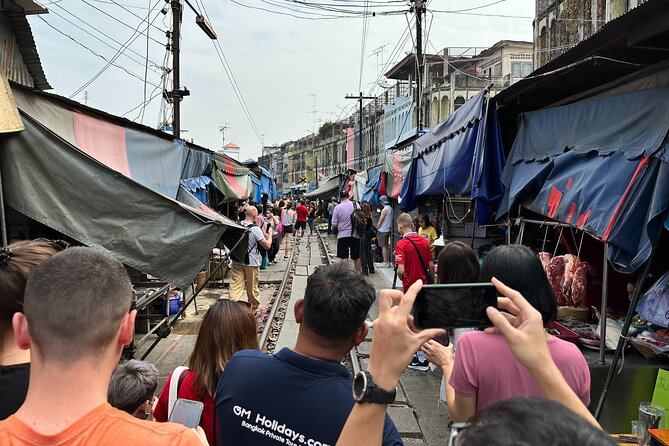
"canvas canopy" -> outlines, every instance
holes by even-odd
[[[341,175],[336,175],[329,178],[320,186],[315,190],[306,194],[305,193],[305,197],[312,200],[320,199],[321,200],[330,200],[334,196],[338,198],[340,187],[341,189],[341,182],[342,180]]]
[[[102,163],[74,147],[49,129],[23,114],[26,130],[3,138],[0,158],[6,203],[19,212],[88,246],[107,249],[124,263],[139,270],[182,287],[188,286],[221,236],[231,245],[244,233],[242,228],[224,217],[209,215],[164,196],[111,169]]]
[[[633,272],[650,257],[652,244],[669,205],[669,86],[641,90],[610,96],[579,101],[568,105],[525,113],[503,174],[503,181],[506,191],[498,210],[498,218],[503,219],[519,205],[556,220],[578,227],[609,243],[609,260],[616,271]]]
[[[223,195],[223,199],[219,204],[250,198],[253,198],[254,188],[250,173],[250,169],[238,163],[231,158],[223,155],[216,154],[212,163],[212,170],[211,177]]]
[[[477,206],[477,222],[484,223],[488,221],[502,195],[499,176],[504,158],[495,111],[487,109],[489,89],[484,89],[432,130],[415,141],[410,168],[400,193],[401,199],[400,208],[409,212],[417,207],[419,197],[445,194],[471,196],[473,200],[481,200],[481,206]]]
[[[384,195],[392,199],[398,199],[405,179],[408,173],[411,163],[413,146],[394,152],[385,152],[380,182],[378,187],[379,195]]]
[[[380,205],[379,198],[379,188],[381,181],[382,165],[378,165],[367,169],[367,180],[361,197],[361,201],[365,201],[369,202],[370,206],[374,207]]]

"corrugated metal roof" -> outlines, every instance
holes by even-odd
[[[26,11],[10,0],[5,0],[4,4],[5,8],[1,11],[11,22],[16,42],[26,68],[32,79],[32,85],[24,81],[26,79],[11,79],[26,85],[42,90],[46,90],[52,88],[48,82],[44,73],[30,26],[26,17]]]

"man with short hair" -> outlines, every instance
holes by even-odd
[[[434,269],[430,247],[428,241],[414,231],[413,219],[409,213],[401,213],[397,219],[397,228],[402,237],[396,244],[395,253],[395,262],[397,266],[397,276],[402,280],[403,290],[406,293],[410,286],[420,279],[423,283],[427,283],[428,274],[432,278]],[[425,371],[429,370],[429,362],[422,351],[418,351],[412,360],[408,367],[416,370]]]
[[[231,269],[231,275],[229,287],[229,296],[230,300],[237,301],[241,301],[245,290],[247,295],[247,301],[250,305],[252,310],[256,310],[259,305],[259,271],[261,263],[260,253],[258,249],[259,246],[267,250],[271,247],[273,230],[269,228],[266,236],[256,222],[258,215],[258,211],[256,207],[252,206],[248,206],[246,210],[246,219],[240,224],[248,229],[248,243],[244,259],[241,262],[233,259]]]
[[[31,349],[30,378],[28,392],[24,403],[15,414],[0,422],[0,444],[17,446],[30,445],[88,445],[117,446],[123,444],[141,444],[145,446],[202,445],[197,433],[182,426],[169,423],[152,423],[136,419],[129,414],[114,408],[107,403],[107,392],[111,376],[119,360],[124,346],[132,341],[136,311],[131,309],[132,299],[132,286],[123,265],[110,254],[89,248],[80,247],[67,249],[51,257],[36,268],[26,285],[23,312],[13,315],[13,328],[17,344],[21,349]]]
[[[341,201],[334,209],[332,220],[332,227],[337,230],[337,258],[341,259],[342,264],[349,264],[349,257],[353,261],[355,270],[361,273],[360,248],[360,244],[358,236],[353,225],[352,215],[357,206],[350,201],[348,192],[342,190],[341,195]]]
[[[301,237],[303,237],[305,232],[308,217],[309,209],[305,205],[304,200],[300,200],[298,205],[295,210],[297,215],[295,230],[297,235],[297,230],[301,229]]]
[[[331,197],[330,204],[329,202],[327,207],[328,217],[328,235],[329,237],[332,233],[332,219],[334,211],[335,208],[337,204],[336,201],[336,197]]]
[[[393,210],[386,195],[379,197],[379,200],[383,207],[377,223],[378,232],[377,237],[377,241],[382,250],[383,264],[384,267],[390,267],[389,256],[389,243],[393,225]]]
[[[228,362],[219,382],[216,393],[216,409],[219,432],[223,432],[220,445],[243,445],[266,446],[278,444],[318,444],[334,446],[348,415],[355,404],[351,394],[349,371],[340,363],[346,354],[365,339],[368,331],[365,319],[375,297],[374,287],[363,277],[343,264],[320,267],[308,278],[304,298],[297,301],[294,307],[295,319],[300,325],[294,349],[285,348],[271,356],[254,350],[240,351]],[[402,441],[390,418],[386,415],[384,428],[383,445],[401,445]]]

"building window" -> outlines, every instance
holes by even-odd
[[[493,68],[493,76],[502,76],[502,67],[501,63],[497,63],[499,64],[495,64]]]
[[[530,62],[512,62],[511,66],[512,76],[517,78],[522,77],[527,77],[532,71],[534,65]]]
[[[454,111],[458,110],[465,102],[465,98],[462,96],[457,96],[454,101]]]

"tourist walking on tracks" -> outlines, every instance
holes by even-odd
[[[383,208],[376,226],[378,230],[377,242],[381,248],[382,252],[384,267],[390,267],[390,257],[389,244],[393,227],[393,209],[390,205],[387,196],[380,196],[379,201],[383,204]]]
[[[28,387],[30,368],[30,349],[22,350],[17,346],[12,328],[12,319],[15,313],[22,312],[26,282],[36,267],[53,255],[61,250],[61,246],[52,241],[19,241],[11,243],[8,247],[0,248],[0,396],[0,420],[4,419],[16,412],[25,399]]]
[[[170,410],[170,391],[172,386],[174,397],[198,401],[204,404],[200,425],[204,430],[210,445],[217,445],[221,434],[215,427],[215,414],[213,397],[220,377],[233,354],[239,351],[251,349],[258,350],[258,341],[255,318],[245,305],[227,300],[220,300],[207,310],[198,334],[195,345],[189,359],[188,367],[177,367],[167,380],[155,408],[154,416],[157,421],[163,422],[168,420]]]
[[[233,445],[268,446],[278,444],[290,444],[335,445],[344,424],[354,404],[349,371],[340,363],[349,351],[364,340],[368,331],[365,319],[375,297],[374,287],[362,276],[341,264],[318,267],[308,279],[303,299],[299,299],[294,306],[295,319],[300,326],[294,349],[284,348],[272,355],[256,351],[243,351],[234,355],[221,376],[216,393],[216,411],[222,446]],[[401,445],[402,441],[391,419],[386,414],[383,431],[383,445]]]
[[[376,237],[376,230],[373,225],[371,207],[368,202],[362,202],[361,209],[365,217],[365,229],[359,232],[360,236],[361,266],[363,275],[373,274],[375,272],[374,267],[374,261],[372,247],[372,238]]]
[[[309,210],[304,201],[300,200],[295,210],[296,214],[295,232],[297,236],[297,231],[301,230],[300,237],[303,237],[305,232],[308,218]]]
[[[283,225],[283,232],[284,254],[284,259],[288,259],[288,254],[290,247],[290,243],[294,232],[295,212],[292,208],[292,202],[287,202],[281,214],[280,218]]]
[[[278,232],[278,227],[280,219],[276,216],[271,208],[268,208],[266,215],[266,220],[268,223],[268,228],[272,228],[272,244],[268,252],[268,260],[270,264],[276,263],[276,256],[280,248],[280,238]]]
[[[317,216],[318,212],[318,207],[316,202],[312,202],[310,205],[308,215],[308,224],[310,231],[310,235],[313,235],[315,227],[315,226],[314,222]]]
[[[327,206],[328,220],[328,233],[327,231],[328,236],[332,235],[333,231],[332,230],[332,219],[334,212],[334,210],[337,204],[336,199],[336,197],[331,197],[331,199]]]
[[[17,345],[23,349],[31,348],[30,383],[25,401],[16,414],[0,422],[0,445],[88,445],[111,446],[138,444],[145,446],[202,445],[199,434],[181,425],[170,423],[156,423],[140,420],[125,412],[114,408],[107,403],[107,393],[111,376],[117,365],[124,347],[132,342],[136,313],[131,307],[133,296],[132,286],[124,266],[109,253],[89,248],[78,247],[67,249],[54,255],[36,268],[27,283],[22,313],[16,313],[13,318],[13,327]]]
[[[353,212],[357,207],[349,198],[348,192],[344,191],[341,194],[341,201],[334,209],[332,221],[332,227],[337,230],[337,258],[341,259],[342,264],[349,264],[349,258],[353,261],[355,270],[361,273],[360,248],[360,244],[358,236],[353,225]]]
[[[260,254],[258,248],[260,246],[267,250],[271,247],[273,230],[269,229],[266,236],[263,232],[256,224],[258,213],[257,207],[252,206],[248,206],[246,212],[246,219],[240,224],[248,229],[248,244],[246,250],[244,259],[237,260],[233,260],[231,268],[231,275],[229,287],[229,299],[235,301],[239,301],[246,290],[248,302],[254,311],[259,305],[259,271],[261,263]]]
[[[395,260],[397,267],[397,275],[402,281],[404,293],[408,290],[410,286],[418,280],[420,280],[424,283],[432,283],[433,267],[432,255],[427,239],[419,235],[414,231],[413,224],[413,220],[408,213],[401,213],[397,219],[398,230],[403,237],[397,242],[395,250]],[[409,368],[424,371],[429,370],[429,362],[422,351],[418,351],[409,365]]]

